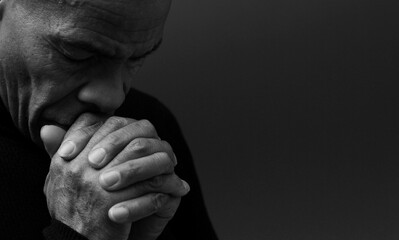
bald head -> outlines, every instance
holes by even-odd
[[[2,57],[0,94],[4,103],[9,110],[17,126],[26,134],[31,136],[35,141],[39,141],[39,129],[47,122],[58,123],[63,126],[69,126],[81,113],[89,111],[111,114],[123,103],[125,95],[134,84],[135,74],[143,62],[144,57],[156,47],[162,38],[163,30],[170,6],[170,0],[0,0],[0,7],[4,15],[0,23],[0,53]]]

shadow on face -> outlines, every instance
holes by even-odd
[[[48,123],[66,127],[70,126],[79,115],[87,111],[111,114],[123,103],[125,96],[134,82],[135,74],[142,64],[145,57],[154,50],[161,40],[164,25],[170,6],[170,1],[146,0],[118,0],[114,1],[102,0],[66,0],[62,1],[44,0],[15,0],[0,3],[4,12],[0,28],[1,79],[1,95],[3,102],[10,112],[12,119],[21,131],[40,144],[39,133],[41,127]]]

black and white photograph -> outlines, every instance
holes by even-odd
[[[399,240],[399,2],[391,0],[247,0],[201,0],[0,0],[0,239],[87,240]]]

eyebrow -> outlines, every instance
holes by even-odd
[[[95,44],[92,42],[87,41],[80,39],[74,39],[63,37],[59,38],[53,37],[53,41],[57,43],[65,43],[70,45],[74,47],[80,48],[94,53],[98,53],[102,55],[111,57],[115,57],[116,53],[115,49],[108,47],[104,44]],[[138,56],[132,56],[128,58],[131,59],[141,59],[146,57],[152,54],[157,50],[158,50],[161,45],[163,41],[162,37],[151,49]]]

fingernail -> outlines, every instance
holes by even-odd
[[[58,155],[62,157],[67,157],[71,155],[74,151],[76,147],[74,143],[71,141],[67,141],[65,142],[64,142],[58,151]]]
[[[107,172],[102,174],[100,178],[100,181],[102,185],[106,187],[110,187],[114,185],[118,182],[119,182],[120,178],[120,174],[119,173],[115,171],[110,171],[112,172]]]
[[[118,222],[123,222],[128,219],[129,215],[129,210],[124,207],[115,207],[117,208],[112,208],[110,212],[110,217],[111,217],[113,221]]]
[[[94,150],[89,154],[88,158],[91,163],[96,165],[100,165],[103,160],[104,160],[106,152],[105,151],[103,148],[99,148]]]

